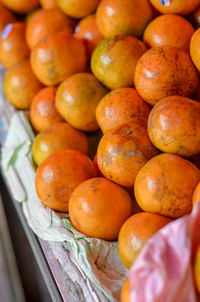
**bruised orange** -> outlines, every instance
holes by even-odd
[[[96,111],[96,115],[97,121],[101,129],[104,134],[113,129],[127,123],[135,123],[140,122],[146,125],[150,111],[150,106],[142,99],[134,88],[119,88],[112,91],[102,98],[97,107]]]
[[[98,129],[99,127],[97,123],[95,114],[97,105],[103,96],[108,92],[106,88],[101,85],[98,81],[92,74],[88,73],[78,73],[66,79],[59,87],[57,91],[56,98],[56,106],[63,118],[73,126],[81,130],[88,131],[93,131]]]
[[[29,60],[25,60],[11,67],[7,72],[4,79],[4,92],[7,99],[10,103],[18,109],[29,109],[32,101],[35,95],[43,86],[38,80],[35,76],[31,68]]]
[[[199,59],[200,53],[200,27],[199,29],[195,31],[191,39],[190,46],[190,54],[193,62],[199,71],[200,71],[200,57]]]
[[[56,92],[57,88],[53,87],[45,87],[38,92],[33,99],[30,109],[30,117],[31,123],[35,129],[39,132],[45,129],[54,124],[64,121],[60,114],[59,113],[56,108],[55,103]]]
[[[76,27],[75,32],[75,37],[82,39],[86,42],[87,49],[90,56],[95,48],[98,44],[103,38],[103,37],[98,28],[96,22],[96,17],[95,13],[84,18],[80,21]]]
[[[193,198],[192,202],[194,206],[195,203],[200,201],[200,182],[196,187],[194,191]]]
[[[150,0],[150,2],[159,12],[164,13],[170,13],[183,15],[187,15],[194,11],[197,7],[199,4],[199,0],[175,0],[165,1],[166,4],[163,4],[163,2],[159,0]]]
[[[58,84],[71,75],[75,73],[85,71],[87,63],[86,50],[84,45],[82,41],[73,37],[69,34],[62,32],[56,32],[39,41],[36,46],[32,48],[31,55],[31,65],[34,72],[38,79],[44,84],[48,86],[52,86]]]
[[[130,268],[142,250],[146,242],[157,232],[172,220],[168,218],[154,213],[142,212],[141,213],[137,213],[133,215],[127,220],[125,222],[122,226],[120,230],[118,240],[118,244],[119,254],[122,261],[127,268]]]
[[[191,38],[194,32],[194,29],[190,22],[180,16],[171,14],[167,14],[159,16],[149,23],[144,32],[143,41],[150,47],[162,46],[169,45],[177,47],[185,51],[189,51]],[[184,36],[183,34],[184,31]]]
[[[85,180],[92,178],[96,176],[96,169],[92,161],[84,154],[76,150],[60,150],[54,152],[43,161],[39,166],[36,172],[36,177],[35,181],[36,191],[38,196],[44,205],[52,209],[63,212],[67,212],[69,199],[72,193],[77,186]]]
[[[0,1],[0,34],[1,32],[7,24],[12,23],[16,21],[16,18],[11,11],[2,5]]]
[[[130,293],[130,282],[128,278],[125,281],[123,286],[121,290],[120,298],[120,302],[131,302]]]
[[[92,71],[99,81],[103,83],[107,87],[112,90],[114,89],[133,86],[133,81],[132,81],[137,61],[145,52],[147,50],[145,45],[143,42],[132,36],[118,36],[114,38],[102,40],[98,45],[94,51],[92,55],[91,62],[91,67]]]
[[[58,0],[39,0],[40,4],[43,9],[53,9],[58,8],[57,1]]]
[[[75,228],[82,233],[88,235],[86,236],[94,237],[106,240],[116,240],[118,236],[121,226],[132,213],[132,202],[130,197],[126,190],[104,178],[99,177],[87,180],[82,183],[75,189],[70,198],[69,205],[69,212],[70,218]]]
[[[146,127],[140,124],[127,124],[106,133],[101,139],[98,146],[97,153],[97,159],[98,165],[101,171],[105,177],[125,187],[132,187],[134,184],[136,176],[139,170],[143,167],[146,162],[154,156],[158,154],[159,152],[152,144],[147,134]]]
[[[200,105],[199,103],[187,98],[179,96],[170,96],[163,99],[156,104],[152,110],[149,116],[148,125],[148,134],[153,144],[159,149],[164,152],[173,153],[184,156],[192,156],[200,153]]]
[[[177,48],[172,46],[163,46],[161,47],[154,47],[149,50],[139,59],[135,70],[134,79],[135,86],[138,92],[144,100],[154,106],[160,99],[172,95],[179,95],[183,96],[188,97],[192,96],[196,89],[198,84],[198,77],[197,72],[188,53]]]
[[[29,12],[35,9],[39,4],[39,0],[1,0],[2,4],[3,4],[8,8],[13,11],[20,14],[24,14]]]
[[[17,22],[15,23],[6,25],[6,26],[2,32],[0,38],[0,60],[1,64],[7,68],[11,67],[12,66],[29,57],[29,51],[30,53],[25,37],[25,32],[26,24],[23,22]]]
[[[71,34],[73,33],[74,29],[74,24],[75,26],[74,20],[67,16],[58,9],[41,9],[34,13],[34,14],[31,18],[27,24],[26,33],[26,39],[28,44],[31,50],[41,39],[42,39],[49,35],[50,34],[61,31]]]
[[[89,0],[85,1],[81,0],[69,0],[71,1],[65,0],[57,0],[57,3],[60,9],[66,14],[70,16],[78,19],[87,16],[93,12],[94,12],[100,0]]]
[[[59,150],[70,149],[74,149],[79,151],[85,154],[87,154],[89,150],[89,144],[87,136],[83,133],[74,128],[67,123],[63,122],[64,123],[58,123],[51,126],[42,131],[38,134],[34,140],[32,148],[33,158],[37,165],[41,164],[47,157],[55,151]]]
[[[97,9],[97,24],[103,36],[107,38],[113,38],[117,35],[132,35],[138,37],[140,37],[149,21],[153,18],[153,12],[148,0],[122,0],[124,1],[118,0],[101,0],[101,1]]]
[[[191,162],[173,154],[164,153],[154,157],[142,167],[136,177],[134,188],[136,200],[141,208],[145,211],[152,212],[173,218],[177,218],[189,213],[192,208],[192,199],[193,193],[197,185],[200,181],[200,171]]]

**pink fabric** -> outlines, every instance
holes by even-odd
[[[196,302],[197,300],[193,279],[193,268],[191,264],[191,259],[193,259],[196,248],[200,240],[200,201],[195,206],[191,214],[178,219],[170,223],[149,240],[137,260],[131,268],[129,276],[131,292],[131,302]]]

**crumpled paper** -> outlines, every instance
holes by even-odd
[[[95,238],[90,238],[75,230],[66,215],[62,216],[43,205],[37,196],[35,189],[35,169],[32,161],[31,148],[34,137],[32,130],[28,121],[25,117],[23,112],[16,112],[12,117],[7,137],[2,149],[2,163],[3,170],[8,182],[9,186],[16,201],[21,202],[24,214],[30,227],[37,236],[44,240],[70,243],[75,257],[79,266],[90,280],[100,291],[100,302],[115,301],[119,301],[120,291],[124,281],[126,279],[128,271],[121,262],[118,252],[117,242],[109,242]]]
[[[192,213],[176,220],[168,224],[151,238],[148,242],[132,267],[129,274],[131,298],[131,302],[195,302],[199,301],[196,295],[195,287],[193,279],[193,263],[195,253],[197,246],[200,242],[200,202],[198,202],[193,209]]]

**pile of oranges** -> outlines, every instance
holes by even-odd
[[[30,121],[37,134],[33,144],[32,152],[34,161],[38,165],[35,184],[38,196],[44,205],[54,210],[69,213],[72,224],[79,231],[89,236],[107,240],[118,240],[119,254],[126,267],[130,268],[149,238],[171,221],[191,212],[193,205],[200,200],[200,60],[200,0],[41,0],[0,0],[0,63],[7,68],[4,83],[4,90],[7,100],[19,110],[30,109]],[[200,293],[200,247],[194,265],[196,286]],[[95,136],[100,137],[94,158],[89,157],[91,149],[89,138]],[[130,301],[129,284],[127,279],[122,291],[121,301],[125,302]]]

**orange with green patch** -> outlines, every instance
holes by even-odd
[[[130,87],[134,85],[132,81],[137,61],[144,54],[147,49],[144,43],[136,38],[132,36],[118,36],[114,38],[102,40],[98,45],[94,51],[92,55],[91,62],[91,67],[92,71],[99,81],[111,90],[124,87]]]

